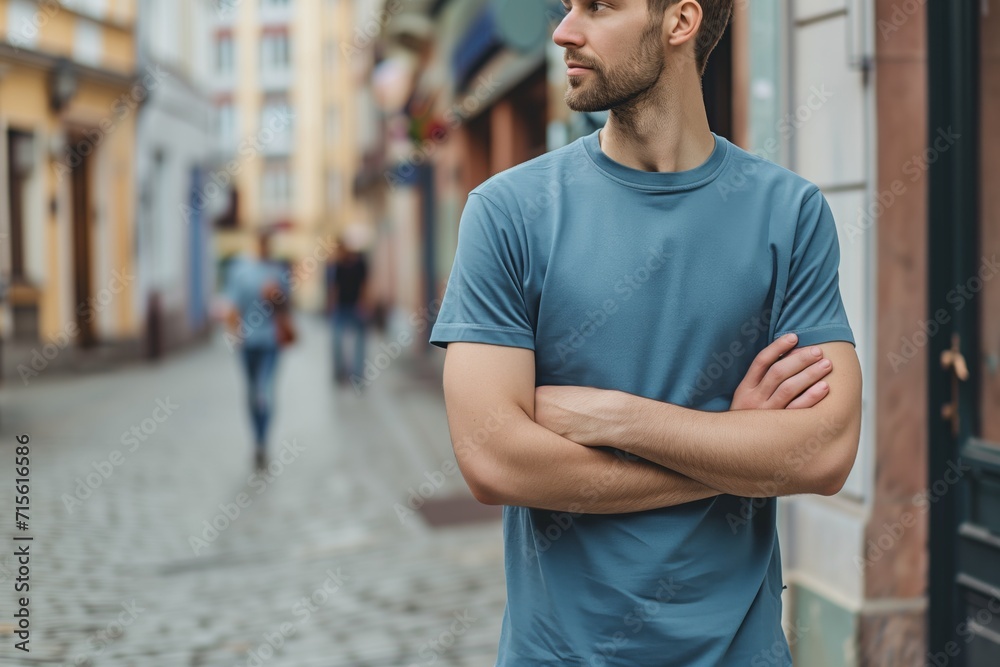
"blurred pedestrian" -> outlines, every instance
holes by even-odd
[[[266,466],[267,434],[275,403],[275,376],[280,349],[294,341],[296,336],[291,316],[289,300],[290,296],[289,274],[282,265],[271,260],[271,231],[263,231],[258,238],[258,257],[239,257],[231,267],[226,280],[226,295],[231,305],[228,320],[230,335],[236,339],[247,381],[247,399],[254,435],[254,459],[257,469]]]
[[[365,341],[371,315],[370,298],[368,291],[368,269],[366,257],[355,245],[341,236],[338,242],[338,252],[333,262],[328,264],[326,274],[327,298],[327,312],[331,319],[333,335],[333,374],[335,383],[347,384],[352,376],[361,377],[364,371]],[[352,366],[347,365],[344,354],[345,338],[349,334],[352,338],[354,362]]]

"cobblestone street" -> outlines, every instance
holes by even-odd
[[[504,600],[501,525],[495,521],[431,528],[420,515],[398,512],[419,485],[435,500],[468,493],[459,473],[447,474],[453,459],[439,383],[415,377],[402,359],[391,364],[362,396],[330,382],[329,332],[317,320],[299,317],[301,340],[279,361],[276,417],[271,432],[271,468],[255,477],[239,360],[222,340],[168,357],[163,363],[85,376],[40,376],[27,387],[15,376],[0,390],[0,537],[4,544],[0,558],[0,665],[175,667],[262,665],[307,667],[444,665],[480,667],[494,663]],[[21,432],[30,435],[31,494],[29,542],[14,542],[14,447]],[[30,544],[30,654],[14,650],[14,545]],[[377,341],[370,342],[369,358],[378,353]]]

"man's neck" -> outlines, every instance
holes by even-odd
[[[640,108],[630,108],[612,111],[606,124],[599,134],[601,149],[612,160],[634,169],[650,172],[673,172],[694,169],[709,159],[715,147],[715,140],[711,133],[699,85],[696,92],[666,95],[656,100],[647,98]]]

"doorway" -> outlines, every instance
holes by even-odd
[[[96,313],[92,299],[92,206],[90,185],[92,152],[88,151],[88,155],[77,154],[70,164],[76,163],[71,172],[71,202],[73,257],[73,291],[74,317],[79,331],[78,343],[81,348],[93,347],[96,342],[94,331],[94,321]],[[72,146],[90,146],[89,140],[82,135],[73,136]]]
[[[930,503],[930,547],[928,664],[971,667],[991,667],[1000,664],[1000,263],[1000,187],[1000,129],[995,121],[1000,115],[1000,7],[996,0],[932,0],[928,5],[929,82],[930,104],[928,147],[939,154],[930,168],[929,314],[944,325],[936,336],[928,336],[929,412],[928,432],[930,453],[927,498]]]
[[[11,129],[7,133],[6,143],[7,149],[7,171],[10,215],[9,220],[10,269],[12,282],[21,283],[26,281],[24,250],[26,187],[34,167],[33,160],[33,134]]]

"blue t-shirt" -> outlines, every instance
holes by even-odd
[[[251,257],[239,257],[234,259],[227,272],[224,295],[239,311],[241,319],[240,328],[237,333],[237,343],[247,348],[277,347],[277,330],[273,304],[268,303],[263,297],[263,290],[268,283],[276,283],[284,294],[286,299],[290,297],[289,272],[280,264],[268,261],[263,262]]]
[[[797,332],[801,346],[831,341],[855,342],[841,298],[838,275],[840,253],[835,223],[826,200],[814,184],[715,135],[715,150],[704,164],[684,172],[645,172],[617,163],[602,152],[597,131],[571,144],[492,177],[471,193],[460,223],[457,254],[430,342],[440,348],[455,340],[529,348],[535,351],[536,385],[576,385],[618,390],[702,411],[725,411],[756,354],[784,333]],[[753,501],[727,494],[674,507],[624,514],[571,514],[511,505],[503,508],[507,597],[499,649],[499,667],[592,666],[750,667],[792,664],[780,623],[782,580],[774,498]]]

